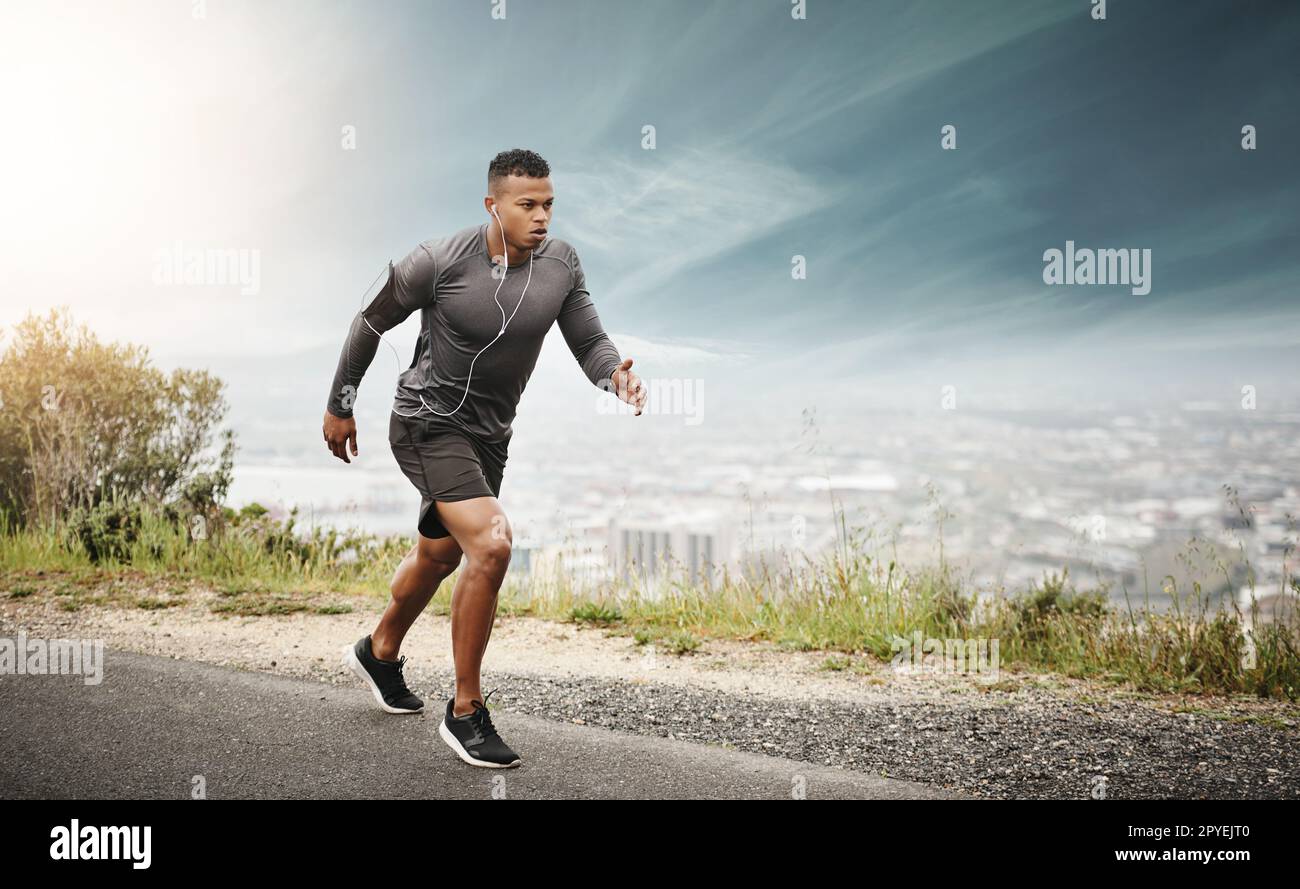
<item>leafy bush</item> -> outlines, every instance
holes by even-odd
[[[83,547],[92,563],[108,561],[130,562],[132,550],[141,533],[143,518],[140,504],[115,498],[89,507],[77,506],[66,517],[64,530],[70,545],[77,541]]]
[[[134,518],[120,507],[95,508],[114,497],[156,505],[171,503],[174,510],[218,517],[217,507],[229,488],[235,446],[233,433],[226,429],[218,457],[204,458],[227,407],[221,392],[225,384],[205,371],[178,369],[166,374],[150,365],[146,347],[102,343],[83,325],[75,329],[65,309],[55,308],[45,318],[29,315],[12,329],[12,339],[0,358],[0,508],[8,527],[51,526],[75,517],[78,536],[102,555],[119,549],[131,534]]]
[[[1059,574],[1053,573],[1044,577],[1041,585],[1036,581],[1032,582],[1028,591],[1014,602],[1021,625],[1031,628],[1062,616],[1071,616],[1086,620],[1099,620],[1105,617],[1109,611],[1108,597],[1104,590],[1078,592],[1068,580],[1068,566]]]

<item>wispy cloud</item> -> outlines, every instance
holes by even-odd
[[[617,272],[604,298],[609,300],[653,298],[693,266],[725,257],[834,202],[834,190],[792,166],[739,153],[682,147],[662,154],[645,150],[644,159],[634,163],[611,155],[592,160],[584,172],[559,171],[555,173],[558,231],[586,253],[599,252],[601,261]],[[573,210],[560,210],[561,201]]]
[[[1291,105],[1300,77],[1290,59],[1300,13],[1279,7],[1244,16],[1220,2],[1113,5],[1109,22],[1091,23],[1086,2],[815,2],[800,23],[783,3],[512,4],[507,20],[494,21],[483,4],[399,2],[400,16],[360,5],[210,4],[207,21],[192,20],[184,3],[24,7],[21,27],[0,33],[0,91],[11,101],[11,209],[0,269],[6,296],[0,324],[65,301],[103,337],[143,343],[178,360],[212,351],[280,380],[300,373],[324,386],[361,293],[386,259],[481,219],[486,161],[503,147],[530,146],[551,160],[557,196],[555,234],[578,246],[602,320],[625,352],[659,373],[686,366],[769,374],[792,387],[821,387],[830,377],[929,378],[928,373],[1001,368],[1008,387],[1157,355],[1151,370],[1177,379],[1199,370],[1198,352],[1213,350],[1279,366],[1295,351],[1300,309],[1295,299],[1298,172],[1292,158],[1300,127]],[[1154,248],[1154,291],[1141,300],[1120,289],[1045,287],[1040,254],[1068,238],[1090,246]],[[232,289],[153,286],[152,255],[179,239],[189,246],[259,249],[264,284],[256,297]],[[401,354],[377,356],[378,393],[406,363],[417,321],[389,334]],[[1238,128],[1247,121],[1261,128],[1258,152],[1240,151]],[[939,126],[958,124],[958,151],[939,150]],[[342,125],[357,124],[358,150],[340,148]],[[792,255],[808,258],[808,280],[790,279]],[[642,125],[657,126],[657,149],[640,148]],[[572,386],[573,367],[564,366],[556,385]]]

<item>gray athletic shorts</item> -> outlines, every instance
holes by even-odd
[[[435,501],[453,502],[483,496],[499,496],[507,454],[506,444],[483,442],[450,422],[428,417],[402,417],[393,411],[390,420],[389,439],[391,449],[402,471],[422,496],[417,528],[420,535],[429,538],[447,537],[451,534],[440,521]]]

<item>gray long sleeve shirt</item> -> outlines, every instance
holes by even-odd
[[[502,283],[500,267],[494,264],[487,245],[488,223],[463,229],[448,237],[423,242],[389,270],[387,281],[376,297],[354,317],[331,386],[326,410],[338,417],[350,417],[360,381],[375,356],[380,334],[396,326],[418,309],[421,313],[421,330],[412,363],[399,377],[393,410],[410,418],[453,423],[490,443],[508,443],[519,399],[535,366],[545,335],[557,321],[568,347],[593,385],[604,386],[621,361],[618,351],[604,331],[590,297],[576,250],[564,240],[549,238],[533,251],[532,276],[521,304],[530,261],[513,259]],[[484,350],[503,326],[503,313],[508,322],[506,332]]]

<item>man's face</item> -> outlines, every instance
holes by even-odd
[[[505,229],[506,238],[509,243],[527,249],[536,248],[545,240],[549,228],[554,197],[549,177],[536,178],[524,176],[512,175],[500,182],[494,206]],[[497,226],[496,217],[491,217],[492,228]]]

